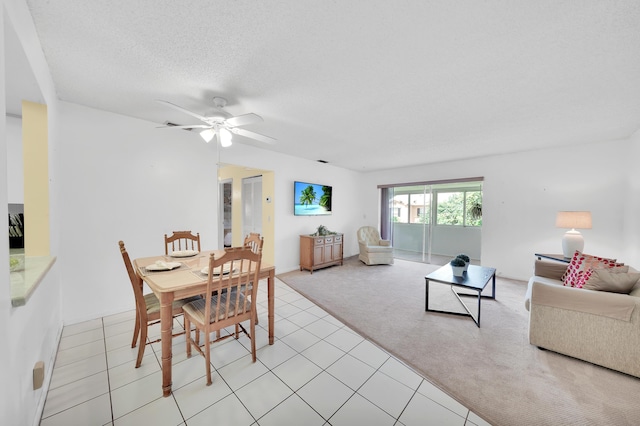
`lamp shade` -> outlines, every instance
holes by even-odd
[[[220,128],[219,130],[220,142],[221,146],[224,147],[228,147],[232,145],[232,135],[230,131],[225,128]]]
[[[558,211],[556,219],[556,227],[560,228],[579,229],[591,229],[592,227],[591,213],[588,211]]]
[[[200,132],[200,136],[208,143],[212,140],[215,135],[215,132],[211,129],[207,129]]]

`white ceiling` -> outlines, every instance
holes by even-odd
[[[626,138],[640,128],[640,3],[636,0],[469,1],[373,0],[346,1],[276,0],[255,1],[191,0],[117,0],[97,2],[82,0],[27,0],[60,99],[159,123],[195,124],[195,119],[154,102],[163,99],[204,114],[214,95],[229,99],[227,110],[235,115],[255,112],[266,121],[246,128],[279,139],[273,147],[236,136],[237,141],[309,159],[323,159],[336,166],[366,171],[534,149],[547,146],[577,144]],[[194,143],[203,143],[194,132]]]
[[[41,93],[37,83],[21,45],[11,22],[5,13],[4,18],[5,69],[5,78],[6,86],[5,95],[6,111],[9,115],[20,117],[22,114],[22,100],[25,100],[38,103],[44,103],[44,98]]]

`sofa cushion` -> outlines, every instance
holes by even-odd
[[[530,306],[530,312],[535,305],[540,305],[578,312],[591,314],[629,322],[636,305],[636,298],[610,292],[603,292],[586,290],[562,286],[545,284],[540,282],[534,281],[532,287]],[[587,323],[584,327],[588,327]]]
[[[616,263],[616,259],[611,259],[580,253],[582,252],[576,250],[567,270],[562,278],[563,284],[570,287],[582,288],[584,284],[589,278],[594,268],[608,268],[623,265]]]
[[[589,279],[584,283],[583,288],[591,290],[596,290],[628,294],[633,288],[640,278],[640,273],[629,273],[624,269],[628,270],[628,266],[627,268],[593,269]]]
[[[568,268],[568,264],[564,263],[541,260],[536,260],[534,266],[534,275],[536,276],[549,278],[554,279],[561,280]]]

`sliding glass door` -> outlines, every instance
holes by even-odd
[[[432,224],[431,201],[431,188],[427,185],[415,185],[390,188],[388,201],[390,210],[390,220],[391,238],[394,249],[394,255],[399,258],[408,258],[425,262],[429,262],[431,228]]]
[[[443,263],[456,254],[466,253],[473,259],[480,260],[482,213],[482,178],[475,179],[434,183],[425,183],[387,186],[382,188],[382,230],[383,236],[393,241],[394,257],[429,263]]]

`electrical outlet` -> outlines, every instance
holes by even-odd
[[[42,387],[44,380],[44,362],[42,361],[38,361],[35,365],[33,369],[33,386],[34,390],[36,390]]]

